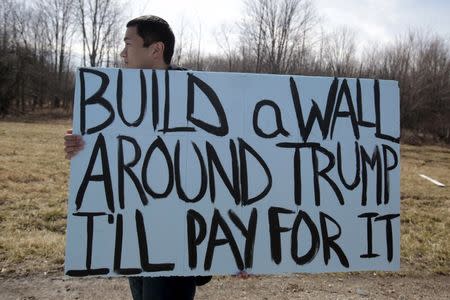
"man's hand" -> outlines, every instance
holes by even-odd
[[[68,129],[70,130],[67,130],[65,135],[64,138],[64,150],[66,154],[65,158],[67,159],[71,159],[80,151],[84,148],[84,142],[81,136],[72,134],[72,129]]]

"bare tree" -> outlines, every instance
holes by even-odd
[[[12,38],[14,29],[14,24],[13,15],[16,8],[12,0],[0,1],[0,12],[2,17],[1,30],[2,38],[1,36],[0,59],[0,116],[5,115],[9,113],[15,96],[15,87],[17,78],[14,73],[15,66],[12,42]]]
[[[176,55],[180,56],[175,60],[184,66],[190,69],[200,70],[204,70],[204,55],[202,55],[202,24],[200,20],[199,20],[194,30],[192,30],[193,26],[184,26],[184,28],[192,28],[189,30],[183,30],[182,35],[182,42],[181,40],[182,47],[176,48]],[[180,55],[184,52],[183,56]]]
[[[186,39],[185,31],[187,24],[185,18],[183,17],[185,16],[181,17],[179,29],[176,34],[176,36],[175,40],[176,40],[173,58],[173,63],[176,65],[180,65],[182,61],[183,50],[184,50],[186,44],[185,37]]]
[[[121,63],[120,53],[123,48],[123,47],[122,43],[118,42],[123,38],[123,29],[118,26],[114,26],[112,32],[109,36],[106,41],[106,59],[105,66],[108,67],[120,67],[122,62]]]
[[[108,47],[112,44],[110,37],[114,34],[116,27],[123,23],[120,4],[115,0],[78,0],[77,17],[81,31],[83,45],[84,59],[86,56],[86,50],[89,58],[89,65],[93,67],[102,65],[105,61],[105,57],[108,51]],[[119,44],[120,40],[115,42]]]
[[[203,60],[201,54],[201,50],[202,44],[201,46],[202,40],[202,25],[200,21],[198,24],[198,29],[196,32],[196,36],[198,44],[197,45],[196,53],[195,57],[196,67],[197,70],[201,70],[203,66]]]
[[[236,44],[232,40],[233,31],[233,27],[227,24],[222,24],[219,29],[215,33],[216,41],[225,56],[227,63],[227,71],[234,71],[235,66],[238,62],[238,53],[236,48]]]
[[[419,36],[415,47],[416,53],[413,71],[410,85],[415,94],[415,101],[420,104],[414,106],[410,101],[409,106],[413,112],[412,114],[413,118],[404,121],[411,122],[410,127],[424,129],[433,135],[448,142],[450,141],[450,47],[439,37],[427,34],[426,36]]]
[[[355,34],[349,27],[341,27],[331,33],[325,41],[325,52],[324,59],[327,66],[333,76],[353,76],[355,73],[357,68],[357,64],[355,56],[356,47],[355,38]]]
[[[45,35],[51,48],[52,53],[51,60],[53,67],[53,71],[56,76],[56,80],[57,84],[54,88],[53,97],[53,107],[59,107],[62,102],[66,101],[66,97],[62,95],[64,87],[68,84],[65,82],[67,70],[69,69],[68,64],[70,53],[67,52],[67,46],[71,41],[72,31],[74,23],[73,22],[74,6],[72,0],[43,0],[35,2],[35,6],[40,22],[42,22],[46,29]]]
[[[245,55],[242,57],[246,60],[249,60],[248,54],[253,52],[255,68],[255,72],[261,72],[262,68],[262,62],[265,55],[265,49],[264,45],[266,42],[267,36],[266,32],[267,14],[269,0],[257,0],[253,1],[245,1],[245,9],[246,15],[240,24],[241,30],[241,43],[244,45],[240,48]]]
[[[447,41],[429,32],[409,32],[392,43],[380,49],[373,50],[362,59],[362,72],[365,76],[396,80],[399,82],[401,103],[400,108],[400,121],[403,129],[411,130],[416,138],[428,134],[445,141],[450,142],[450,47]]]
[[[36,2],[36,7],[41,15],[40,21],[45,22],[47,30],[47,36],[49,43],[53,49],[53,56],[54,70],[58,75],[58,79],[61,79],[62,74],[65,67],[66,53],[66,47],[69,42],[69,31],[73,25],[73,1],[69,0],[43,0]]]
[[[246,13],[244,19],[240,24],[243,43],[248,43],[253,55],[255,59],[255,71],[258,72],[262,71],[274,73],[285,73],[293,69],[294,59],[297,53],[302,51],[302,42],[306,44],[305,36],[315,25],[317,20],[314,8],[311,1],[307,0],[283,0],[279,1],[271,0],[246,0]]]
[[[58,39],[49,37],[54,37],[51,23],[49,19],[49,8],[43,9],[37,7],[36,2],[29,2],[17,1],[5,1],[0,4],[0,13],[4,18],[0,26],[1,39],[0,56],[0,114],[24,114],[37,108],[52,108],[61,104],[61,99],[70,101],[72,96],[67,91],[72,84],[69,74],[71,72],[65,62],[66,53],[65,46],[61,46],[61,30],[64,30],[64,24],[58,23]]]

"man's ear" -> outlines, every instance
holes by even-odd
[[[154,43],[153,45],[151,54],[154,56],[159,57],[163,57],[164,50],[165,46],[164,43],[159,41],[159,42]]]

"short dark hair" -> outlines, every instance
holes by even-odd
[[[155,42],[163,42],[164,46],[164,52],[163,54],[165,63],[170,65],[174,50],[175,38],[171,28],[167,22],[163,19],[159,17],[151,15],[146,15],[135,18],[131,20],[127,23],[126,27],[136,26],[138,35],[143,38],[144,42],[144,47],[148,47]]]

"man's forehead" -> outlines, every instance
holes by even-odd
[[[127,27],[127,31],[126,29],[124,40],[129,40],[133,38],[137,35],[136,29],[137,28],[133,26],[131,27]]]

